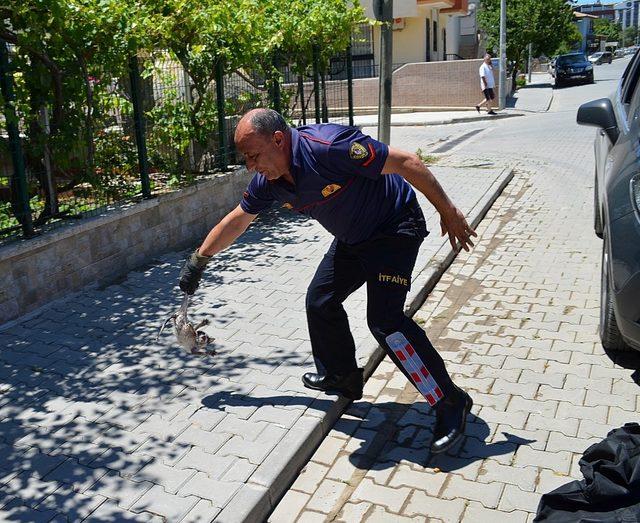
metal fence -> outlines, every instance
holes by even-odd
[[[24,112],[23,87],[19,82],[23,73],[12,59],[12,47],[0,40],[0,208],[0,243],[33,236],[67,221],[94,215],[114,203],[137,201],[196,182],[198,178],[214,172],[222,172],[242,161],[236,154],[232,138],[235,125],[242,114],[254,107],[271,107],[279,111],[295,126],[330,121],[353,125],[352,63],[350,49],[323,65],[317,56],[305,67],[294,68],[292,64],[279,64],[280,78],[265,79],[253,71],[241,70],[224,75],[220,67],[209,85],[197,89],[180,64],[167,56],[128,59],[126,73],[118,78],[84,78],[92,97],[88,103],[54,130],[50,124],[52,108],[45,103],[27,119]],[[376,72],[370,67],[357,75],[373,76]],[[68,76],[79,75],[80,71],[63,71]]]

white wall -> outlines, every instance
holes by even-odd
[[[426,23],[424,18],[405,18],[405,25],[403,29],[393,31],[393,63],[397,64],[402,63],[424,62],[426,45],[425,38],[425,25]],[[375,64],[380,64],[380,27],[374,27],[373,35],[374,41]]]
[[[404,17],[404,28],[393,31],[393,64],[422,62],[426,61],[426,26],[428,21],[430,29],[430,61],[437,61],[444,60],[444,53],[445,47],[443,39],[443,29],[446,28],[447,38],[446,53],[458,53],[459,35],[459,17],[453,17],[449,15],[442,15],[436,8],[421,12],[429,17]],[[377,66],[380,62],[380,27],[374,26],[373,33],[374,60]],[[434,51],[433,42],[433,19],[437,20],[437,51]]]

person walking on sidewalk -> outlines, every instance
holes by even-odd
[[[442,235],[447,234],[454,249],[458,241],[467,252],[473,244],[471,237],[476,235],[461,212],[451,201],[431,172],[416,155],[388,146],[365,135],[355,128],[329,123],[290,128],[280,114],[270,109],[254,109],[242,117],[235,131],[235,144],[246,160],[247,168],[256,172],[239,204],[211,230],[201,245],[187,260],[180,274],[179,288],[190,295],[195,292],[207,263],[219,252],[234,242],[257,216],[276,202],[293,211],[315,218],[335,237],[310,283],[306,298],[306,308],[311,344],[317,372],[303,374],[302,381],[307,388],[341,394],[350,399],[361,399],[363,389],[363,370],[357,367],[355,344],[342,302],[361,285],[367,284],[367,320],[372,333],[394,362],[437,412],[431,453],[443,452],[460,440],[472,402],[470,396],[454,384],[441,358],[421,328],[404,314],[404,303],[411,284],[411,275],[420,246],[428,231],[412,185],[424,194],[440,213]]]
[[[480,106],[484,104],[487,109],[487,114],[493,115],[497,114],[492,108],[492,102],[495,98],[495,94],[494,90],[495,86],[495,81],[493,73],[493,68],[491,62],[491,55],[486,52],[483,62],[479,68],[480,86],[483,93],[483,98],[475,107],[478,113],[480,113]]]

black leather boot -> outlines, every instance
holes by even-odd
[[[436,414],[436,421],[434,431],[434,435],[430,450],[432,454],[438,454],[444,452],[459,442],[463,434],[467,417],[473,405],[472,399],[466,392],[454,385],[454,389],[435,406]]]
[[[304,386],[311,389],[329,392],[336,392],[352,400],[357,400],[362,398],[363,388],[363,369],[357,369],[347,374],[326,375],[313,373],[305,373],[302,378]]]

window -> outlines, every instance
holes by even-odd
[[[352,35],[352,44],[351,42],[352,52],[353,78],[366,78],[375,76],[374,60],[373,29],[369,24],[366,23],[357,25]]]
[[[634,93],[640,71],[639,63],[640,61],[640,55],[637,51],[636,54],[623,73],[620,86],[620,102],[625,105],[629,104]]]
[[[626,78],[622,81],[623,85],[620,89],[624,89],[623,93],[623,107],[626,112],[627,119],[631,124],[631,120],[638,118],[640,111],[640,89],[638,89],[638,78],[640,75],[640,65],[636,63],[634,70],[629,73],[628,78]],[[635,62],[639,61],[636,56]]]
[[[632,97],[628,106],[628,121],[630,125],[633,119],[637,119],[640,115],[640,89],[636,89],[635,93]]]
[[[438,26],[436,21],[434,19],[433,24],[433,48],[434,52],[438,52]]]
[[[373,41],[372,28],[369,24],[365,23],[363,24],[359,24],[355,29],[352,36],[352,55],[365,55],[373,53]]]
[[[581,54],[571,54],[569,55],[562,55],[557,58],[556,62],[556,66],[567,66],[573,64],[579,64],[585,62],[585,57]]]
[[[444,29],[442,30],[443,50],[443,59],[446,60],[447,60],[447,50],[446,33],[446,29]]]
[[[426,32],[425,38],[426,48],[425,61],[427,62],[431,61],[431,46],[430,27],[431,27],[429,19],[426,19],[426,24],[425,28]]]

